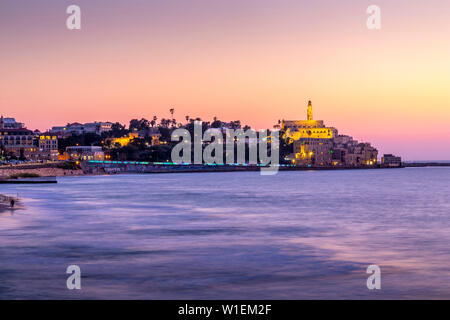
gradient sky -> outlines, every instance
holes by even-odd
[[[175,107],[175,118],[184,122],[187,115],[208,120],[215,116],[222,120],[240,120],[257,128],[270,128],[280,119],[302,119],[306,117],[306,104],[309,99],[313,100],[314,117],[362,141],[369,141],[383,153],[396,153],[408,160],[450,159],[450,1],[434,0],[309,0],[78,0],[0,0],[0,113],[26,123],[29,128],[42,130],[69,122],[116,121],[127,123],[132,118],[170,117],[169,108]],[[82,31],[66,30],[66,7],[75,3],[82,8]],[[366,8],[372,4],[380,5],[382,12],[382,30],[369,31],[366,26]]]

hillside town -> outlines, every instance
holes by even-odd
[[[172,117],[168,119],[158,119],[155,115],[151,120],[143,119],[134,119],[126,126],[120,123],[98,121],[87,123],[68,123],[62,126],[55,126],[44,132],[28,129],[25,124],[14,119],[0,116],[0,162],[3,166],[21,163],[41,163],[66,162],[79,163],[85,161],[128,161],[169,162],[173,146],[178,142],[171,141],[171,133],[178,128],[184,128],[193,133],[194,124],[202,119],[185,116],[184,124],[173,119],[174,109],[169,109]],[[312,104],[309,100],[306,120],[279,120],[273,130],[280,130],[280,164],[287,164],[298,167],[373,167],[378,166],[393,167],[402,166],[401,158],[389,153],[378,159],[378,150],[369,143],[356,141],[351,136],[339,134],[336,128],[326,126],[322,120],[314,120]],[[201,122],[203,131],[213,127],[224,132],[230,129],[247,131],[252,128],[238,121],[224,122],[215,117],[212,122]],[[202,142],[205,147],[210,142]]]
[[[353,167],[362,166],[375,166],[378,162],[378,150],[369,143],[356,141],[351,136],[339,134],[337,128],[325,126],[324,120],[313,120],[313,110],[311,101],[309,100],[307,110],[307,120],[283,120],[281,123],[281,129],[284,134],[284,140],[293,145],[293,152],[286,159],[298,166],[310,165],[315,166],[349,166]],[[382,164],[390,166],[394,165],[400,165],[402,159],[395,159],[395,164],[392,158],[386,155],[381,159]]]

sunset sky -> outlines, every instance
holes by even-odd
[[[0,0],[0,113],[26,123],[28,128],[45,130],[55,125],[64,125],[68,122],[113,121],[128,123],[131,118],[170,117],[169,108],[175,108],[175,118],[182,123],[187,115],[209,121],[215,116],[224,121],[239,119],[255,128],[270,128],[280,119],[305,119],[307,100],[313,101],[314,117],[361,141],[369,141],[383,153],[395,153],[407,160],[442,160],[450,158],[450,1],[434,0],[309,0],[70,0]],[[80,5],[82,12],[82,30],[66,29],[66,7],[71,4]],[[367,7],[373,3],[381,7],[382,28],[378,31],[366,29]]]

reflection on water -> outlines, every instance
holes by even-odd
[[[448,202],[450,168],[409,168],[407,169],[303,172],[282,172],[274,176],[262,176],[255,172],[139,175],[125,175],[98,177],[61,177],[57,185],[1,186],[0,194],[20,195],[26,209],[0,213],[0,298],[29,298],[36,299],[59,298],[219,299],[256,298],[294,299],[299,298],[450,298],[450,206]],[[371,264],[380,265],[382,272],[382,291],[369,291],[366,286],[366,267]],[[82,290],[67,291],[65,269],[70,264],[80,265],[82,272]]]

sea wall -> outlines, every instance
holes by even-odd
[[[6,178],[11,175],[15,174],[28,173],[32,173],[37,174],[43,177],[54,176],[75,176],[84,175],[83,170],[69,170],[58,168],[55,166],[45,166],[31,165],[29,166],[13,166],[7,167],[9,166],[0,166],[0,178]]]
[[[156,173],[199,172],[223,172],[246,171],[259,171],[264,167],[253,165],[204,165],[186,164],[182,165],[169,163],[147,163],[131,161],[90,161],[86,162],[82,162],[81,166],[86,174],[106,174],[129,173]],[[317,167],[309,166],[302,167],[289,165],[280,165],[277,169],[280,171],[293,171],[316,170],[344,170],[367,169],[390,169],[390,167],[375,166],[343,167],[331,166],[333,167],[321,166]]]

